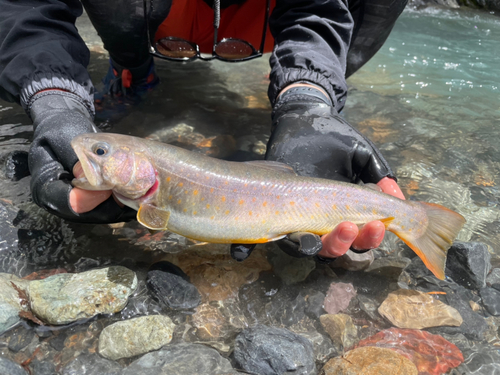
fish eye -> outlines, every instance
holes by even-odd
[[[92,151],[93,153],[99,156],[102,156],[108,153],[109,147],[106,143],[98,143],[94,145],[93,144]]]

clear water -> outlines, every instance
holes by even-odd
[[[378,145],[395,170],[401,187],[408,198],[444,204],[466,216],[467,223],[459,238],[484,242],[491,246],[493,266],[500,267],[500,230],[499,190],[500,150],[497,125],[500,120],[500,18],[489,13],[463,10],[445,10],[405,11],[382,50],[359,72],[349,79],[350,93],[344,113],[345,117]],[[96,121],[103,130],[162,140],[218,157],[239,160],[262,159],[270,128],[270,109],[267,99],[268,63],[266,58],[251,62],[235,64],[197,62],[186,64],[157,61],[157,71],[163,82],[145,102],[133,109],[122,119]],[[124,226],[82,225],[66,223],[45,213],[29,201],[29,177],[13,182],[2,173],[0,177],[0,198],[13,203],[9,218],[16,223],[7,237],[11,242],[0,245],[1,270],[23,276],[38,269],[63,267],[70,271],[80,271],[107,264],[122,264],[142,273],[153,262],[163,258],[165,252],[176,253],[194,244],[180,236],[168,234],[154,237],[138,224],[130,223]],[[19,106],[0,100],[0,160],[5,160],[10,152],[29,149],[32,125]],[[95,83],[105,75],[108,65],[106,55],[86,20],[82,19],[78,25],[92,50],[90,71]],[[142,288],[123,314],[123,318],[155,310]],[[389,235],[383,246],[387,251],[398,247],[396,237]]]

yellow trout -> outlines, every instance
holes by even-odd
[[[297,176],[290,167],[282,163],[261,161],[251,162],[232,162],[216,159],[170,145],[124,135],[99,133],[78,135],[71,143],[82,165],[86,177],[73,180],[74,186],[89,190],[113,190],[115,197],[124,204],[137,210],[137,219],[142,225],[155,230],[169,230],[192,239],[216,243],[262,243],[279,239],[292,232],[310,232],[321,235],[331,232],[342,220],[359,224],[379,220],[414,250],[436,277],[443,280],[447,251],[465,222],[461,215],[440,205],[422,202],[405,201],[363,186],[324,179]]]

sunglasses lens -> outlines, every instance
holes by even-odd
[[[219,56],[228,60],[236,60],[248,57],[252,55],[255,51],[252,46],[245,42],[240,40],[234,39],[226,39],[221,41],[216,45],[215,49],[215,53]]]
[[[158,40],[156,44],[156,48],[157,52],[167,57],[180,59],[189,58],[193,58],[197,53],[195,47],[190,43],[182,39],[172,38],[163,38]]]

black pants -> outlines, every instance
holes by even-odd
[[[145,26],[142,0],[81,0],[90,19],[96,29],[112,59],[122,66],[132,68],[142,65],[148,58],[146,25]],[[348,5],[355,24],[351,44],[347,58],[347,64],[346,77],[350,76],[368,61],[381,47],[389,35],[397,19],[405,7],[408,0],[351,0]],[[150,16],[150,33],[152,37],[159,26],[168,15],[172,0],[153,0]]]

